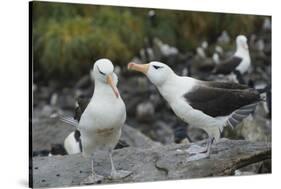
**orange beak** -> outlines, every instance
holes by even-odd
[[[113,81],[112,76],[113,75],[109,75],[108,77],[107,75],[107,85],[108,83],[111,87],[113,91],[117,98],[119,97],[119,92],[116,86]]]
[[[128,64],[127,68],[130,70],[134,70],[140,72],[144,74],[147,74],[149,68],[149,64],[137,64],[132,62]]]

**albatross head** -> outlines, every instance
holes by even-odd
[[[114,67],[112,63],[109,59],[107,59],[103,58],[105,59],[100,59],[95,62],[93,68],[93,70],[91,70],[91,75],[94,79],[95,81],[103,83],[109,85],[112,89],[117,98],[119,97],[119,92],[116,85],[117,85],[117,76],[113,73]]]
[[[236,44],[238,49],[243,49],[247,51],[248,51],[248,47],[247,40],[246,36],[242,35],[238,35],[236,38]]]
[[[163,63],[154,61],[147,64],[137,64],[132,62],[128,64],[128,69],[130,70],[134,70],[142,73],[146,75],[153,84],[157,86],[161,86],[164,83],[169,79],[170,75],[174,73],[170,67]]]

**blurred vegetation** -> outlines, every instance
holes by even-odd
[[[164,10],[155,10],[156,14],[156,25],[152,26],[147,14],[149,9],[119,7],[88,5],[59,3],[39,2],[33,2],[32,13],[33,57],[33,63],[36,78],[47,79],[51,77],[57,79],[76,79],[83,74],[88,72],[94,61],[102,57],[106,57],[112,60],[115,64],[126,65],[133,57],[137,55],[140,49],[145,46],[144,40],[148,35],[160,38],[164,42],[176,46],[182,53],[193,49],[203,40],[207,40],[212,43],[223,30],[227,30],[233,39],[237,34],[248,34],[256,32],[263,21],[263,17],[250,15],[220,14],[216,13]]]

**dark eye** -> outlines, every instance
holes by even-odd
[[[97,67],[100,74],[105,75],[105,73],[104,73],[100,70],[98,66]]]
[[[152,66],[156,69],[162,68],[163,67],[154,65]]]

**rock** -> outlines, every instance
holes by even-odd
[[[36,96],[41,100],[47,101],[50,97],[52,92],[50,88],[48,87],[43,86],[39,88],[38,93]]]
[[[160,143],[156,142],[155,142],[136,129],[133,128],[127,125],[125,125],[122,130],[121,140],[127,141],[126,142],[130,147],[134,147],[147,148],[161,145]]]
[[[40,113],[40,116],[45,117],[50,117],[53,112],[54,112],[54,108],[52,106],[48,105],[44,105]]]
[[[263,161],[255,163],[249,165],[236,170],[235,171],[235,175],[250,175],[262,173],[271,173],[271,160],[266,160],[264,161]]]
[[[32,121],[32,137],[33,151],[47,150],[51,151],[53,144],[63,144],[65,139],[71,132],[75,130],[75,128],[60,121],[57,117],[53,118],[34,118]],[[123,140],[131,147],[150,147],[160,145],[160,143],[154,142],[139,131],[127,125],[123,127],[121,138]]]
[[[142,103],[141,103],[137,105],[136,110],[136,119],[141,122],[148,122],[152,120],[153,120],[154,112],[155,112],[153,104],[149,101],[147,101]]]
[[[52,106],[56,106],[58,102],[58,94],[57,93],[53,93],[51,96],[50,101],[50,105]]]
[[[91,80],[90,74],[84,76],[79,80],[78,80],[74,87],[74,88],[79,89],[83,89],[87,88],[93,84],[93,82]]]
[[[160,97],[159,93],[152,93],[151,95],[150,93],[149,99],[152,104],[153,104],[153,106],[157,108],[157,106],[161,104],[162,103],[163,103],[161,98]]]
[[[249,117],[243,120],[243,122],[238,125],[235,129],[232,129],[228,127],[224,129],[223,134],[223,136],[232,139],[245,139],[251,141],[271,141],[271,121],[268,120],[263,117],[262,117],[255,115],[253,119],[253,117]]]
[[[217,176],[234,175],[235,170],[239,167],[243,167],[263,160],[271,158],[271,144],[259,142],[255,143],[247,141],[238,141],[224,140],[214,145],[210,158],[191,162],[186,161],[187,155],[176,150],[179,149],[186,149],[189,145],[170,145],[158,147],[142,148],[129,147],[114,151],[113,158],[117,169],[133,171],[131,175],[125,178],[117,180],[113,180],[107,179],[111,170],[108,155],[100,152],[94,156],[94,164],[96,172],[106,177],[100,184],[111,183],[138,182],[163,180],[178,179],[199,178],[204,177]],[[82,157],[80,153],[75,155],[44,157],[39,157],[33,158],[33,165],[32,169],[33,175],[33,187],[58,187],[79,185],[80,182],[90,174],[91,167],[90,160]]]
[[[75,91],[67,88],[64,88],[62,92],[59,96],[58,102],[58,106],[63,109],[74,110],[75,106],[75,101],[76,103],[75,96]]]
[[[256,117],[253,119],[245,119],[239,128],[237,128],[238,131],[244,139],[252,141],[271,141],[271,126],[268,126],[268,125],[265,119],[260,117]]]
[[[148,82],[147,78],[143,77],[138,77],[137,80],[137,87],[138,87],[140,91],[147,91],[147,89],[148,89],[150,84]]]
[[[243,172],[239,170],[235,170],[235,171],[234,175],[236,176],[249,175],[253,175],[257,173],[254,172],[249,172],[245,171]]]
[[[36,118],[33,118],[32,123],[32,150],[35,151],[46,150],[50,150],[52,144],[63,144],[64,139],[68,136],[68,134],[74,130],[75,129],[71,127],[73,126],[66,125],[65,123],[61,122],[56,118],[46,118],[41,117],[40,119]]]
[[[183,141],[187,140],[187,142],[191,142],[191,141],[187,134],[187,126],[183,125],[185,124],[179,124],[178,122],[173,126],[174,136],[174,142],[178,144],[182,143]]]
[[[190,137],[191,141],[196,141],[194,142],[198,141],[203,140],[208,138],[208,134],[202,129],[190,126],[189,128],[188,126],[187,133],[189,137]]]
[[[174,133],[172,128],[164,122],[162,121],[158,121],[154,124],[153,128],[154,126],[155,132],[155,136],[154,136],[156,141],[160,141],[162,144],[166,144],[165,145],[174,143]]]

